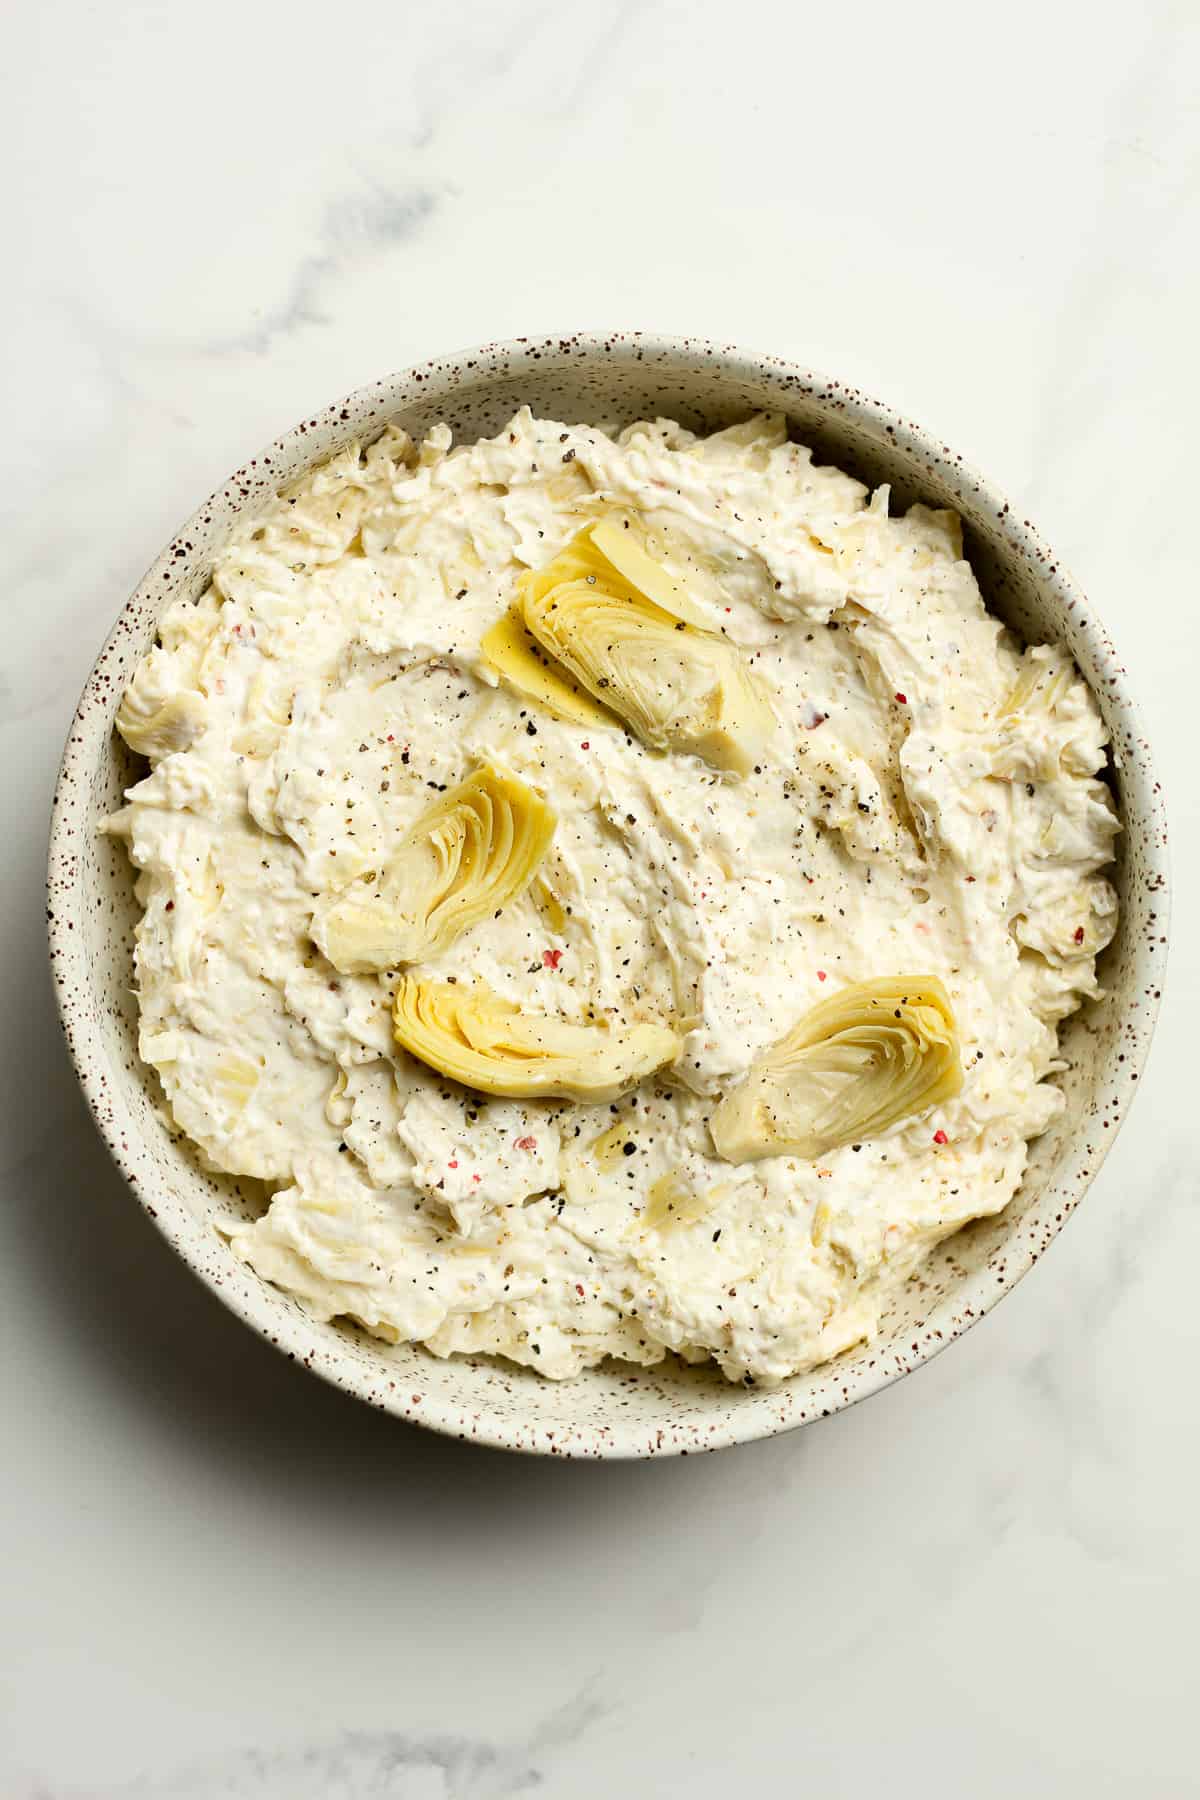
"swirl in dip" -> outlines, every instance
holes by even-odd
[[[905,515],[787,438],[782,418],[759,417],[704,439],[664,420],[618,432],[540,421],[523,409],[497,437],[454,450],[442,425],[417,449],[398,428],[338,455],[247,523],[220,555],[199,601],[171,606],[121,708],[121,730],[153,765],[106,828],[124,837],[140,874],[136,960],[142,1057],[157,1071],[174,1119],[210,1166],[267,1184],[262,1217],[227,1225],[235,1253],[322,1318],[348,1317],[389,1342],[418,1341],[439,1355],[488,1351],[563,1378],[601,1360],[715,1359],[729,1379],[773,1383],[870,1337],[889,1298],[941,1238],[1013,1197],[1031,1140],[1059,1111],[1057,1024],[1097,990],[1094,958],[1114,933],[1116,899],[1103,871],[1118,825],[1101,770],[1106,737],[1092,696],[1062,649],[1019,646],[985,610],[953,514],[915,506]],[[738,773],[674,745],[653,749],[601,707],[587,724],[556,714],[499,673],[480,643],[510,612],[523,574],[552,562],[593,520],[634,519],[646,550],[686,597],[689,628],[735,645],[771,725]],[[858,1140],[805,1156],[761,1141],[742,1161],[717,1154],[713,1114],[806,1015],[853,984],[920,976],[939,984],[954,1019],[959,1090]],[[345,973],[316,946],[330,908],[376,881],[428,808],[479,770],[506,795],[522,783],[554,812],[553,837],[522,891],[414,965]],[[615,1099],[505,1098],[466,1087],[399,1047],[392,1000],[412,982],[491,992],[518,1013],[607,1029],[668,1028],[679,1054]]]

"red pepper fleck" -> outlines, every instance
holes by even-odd
[[[387,739],[385,740],[389,743],[394,743],[395,739],[393,734],[387,734]]]
[[[580,1297],[585,1297],[585,1290],[582,1284],[577,1283],[575,1286],[575,1290]]]
[[[580,747],[585,751],[590,749],[590,741],[582,741]]]
[[[471,1178],[473,1183],[479,1184],[482,1178],[478,1173],[474,1173]]]
[[[552,949],[543,950],[542,962],[544,967],[553,970],[557,970],[563,954],[562,950]]]
[[[894,696],[896,701],[901,704],[907,704],[907,700],[906,695],[902,692],[897,691]]]
[[[934,1135],[933,1140],[935,1144],[944,1145],[948,1143],[948,1137],[946,1133],[943,1129],[939,1129]]]
[[[1077,944],[1082,944],[1085,936],[1084,928],[1081,926],[1076,929],[1074,936],[1074,942]]]
[[[816,973],[819,981],[824,982],[827,978],[827,973],[823,970],[818,970]]]
[[[457,1160],[450,1160],[447,1166],[451,1169],[457,1169],[459,1165],[458,1164]]]
[[[515,1148],[525,1151],[535,1151],[537,1147],[537,1139],[533,1136],[524,1136],[515,1140]]]

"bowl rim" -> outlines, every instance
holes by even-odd
[[[971,501],[1040,574],[1095,661],[1107,667],[1106,700],[1140,753],[1122,772],[1148,825],[1144,849],[1159,909],[1155,936],[1140,933],[1131,951],[1145,1008],[1126,1074],[1142,1075],[1158,1015],[1169,940],[1170,887],[1165,805],[1136,703],[1109,635],[1060,559],[998,489],[943,439],[853,386],[781,358],[698,337],[635,331],[588,331],[492,341],[427,360],[358,388],[282,433],[199,505],[148,569],[118,613],[87,677],[70,726],[54,791],[50,822],[47,877],[48,946],[56,1003],[72,1063],[102,1142],[145,1212],[196,1276],[262,1338],[333,1385],[377,1408],[441,1433],[497,1448],[569,1458],[622,1459],[713,1450],[776,1435],[855,1405],[931,1360],[993,1309],[1018,1283],[1065,1224],[1100,1169],[1128,1113],[1129,1101],[1074,1181],[1075,1191],[1037,1249],[1023,1234],[1006,1247],[1004,1274],[999,1282],[983,1267],[955,1289],[956,1311],[946,1330],[926,1334],[902,1363],[882,1356],[829,1393],[829,1405],[791,1416],[761,1406],[771,1390],[744,1395],[746,1406],[700,1437],[618,1417],[609,1429],[583,1428],[578,1435],[525,1431],[513,1417],[481,1406],[465,1431],[462,1409],[430,1394],[413,1410],[392,1387],[377,1388],[354,1359],[316,1349],[301,1316],[279,1310],[265,1281],[241,1291],[216,1279],[199,1249],[212,1228],[179,1207],[163,1207],[161,1193],[147,1183],[111,1110],[99,1024],[84,984],[70,980],[84,954],[57,878],[77,857],[70,797],[94,766],[97,739],[107,742],[111,728],[103,706],[112,684],[104,669],[133,611],[157,601],[162,585],[178,575],[180,548],[233,492],[276,487],[270,465],[293,454],[318,424],[357,417],[381,423],[403,406],[436,398],[447,407],[464,369],[473,385],[488,374],[579,363],[597,353],[635,350],[640,359],[694,370],[700,358],[724,376],[754,381],[769,373],[795,391],[880,435],[930,473],[969,487]]]

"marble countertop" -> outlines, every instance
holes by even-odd
[[[4,971],[0,1251],[7,1570],[0,1607],[0,1791],[14,1800],[316,1800],[634,1793],[711,1800],[728,1792],[1005,1797],[1194,1794],[1196,1531],[1200,1112],[1194,1094],[1200,842],[1189,736],[1199,649],[1188,476],[1194,445],[1200,30],[1194,7],[1149,0],[1109,32],[1080,7],[1014,0],[1006,8],[673,4],[259,4],[44,0],[11,19],[3,68],[5,453],[0,724]],[[390,368],[487,338],[581,327],[640,327],[733,340],[839,374],[941,430],[1044,528],[1115,633],[1146,709],[1172,806],[1177,894],[1171,981],[1145,1091],[1079,1217],[1007,1303],[939,1361],[851,1413],[767,1444],[670,1464],[560,1467],[465,1448],[378,1417],[292,1368],[237,1323],[173,1258],[111,1171],[76,1092],[52,1013],[39,893],[50,795],[73,701],[109,621],[176,523],[243,458],[307,410]]]

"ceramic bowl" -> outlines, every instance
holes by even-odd
[[[376,1407],[444,1433],[527,1452],[578,1457],[630,1457],[706,1451],[784,1431],[848,1406],[910,1372],[976,1323],[1034,1264],[1084,1195],[1126,1114],[1147,1054],[1166,955],[1166,825],[1149,753],[1114,646],[1059,560],[995,490],[937,438],[852,388],[781,361],[702,341],[622,333],[496,343],[387,378],[309,416],[248,463],[201,506],[159,557],[120,615],[84,688],[65,751],[53,812],[49,867],[50,950],[61,1015],[79,1077],[99,1129],[133,1192],[170,1243],[235,1313],[298,1362]],[[1112,776],[1124,826],[1116,872],[1122,923],[1101,967],[1108,998],[1070,1019],[1062,1034],[1066,1107],[1056,1126],[1033,1145],[1025,1181],[1007,1210],[950,1238],[905,1290],[870,1346],[768,1392],[734,1388],[710,1371],[667,1363],[649,1372],[613,1365],[559,1385],[485,1357],[440,1361],[417,1347],[390,1348],[350,1327],[320,1323],[233,1258],[212,1221],[259,1204],[233,1181],[210,1177],[167,1132],[137,1052],[130,958],[137,910],[124,848],[96,834],[97,821],[117,804],[137,769],[112,730],[117,703],[169,600],[198,594],[233,521],[354,438],[369,439],[394,419],[416,435],[445,418],[460,442],[496,431],[521,403],[566,422],[669,416],[706,431],[763,409],[783,410],[796,437],[872,484],[887,480],[900,507],[918,498],[962,515],[969,555],[991,608],[1026,639],[1064,641],[1092,686],[1112,735]]]

